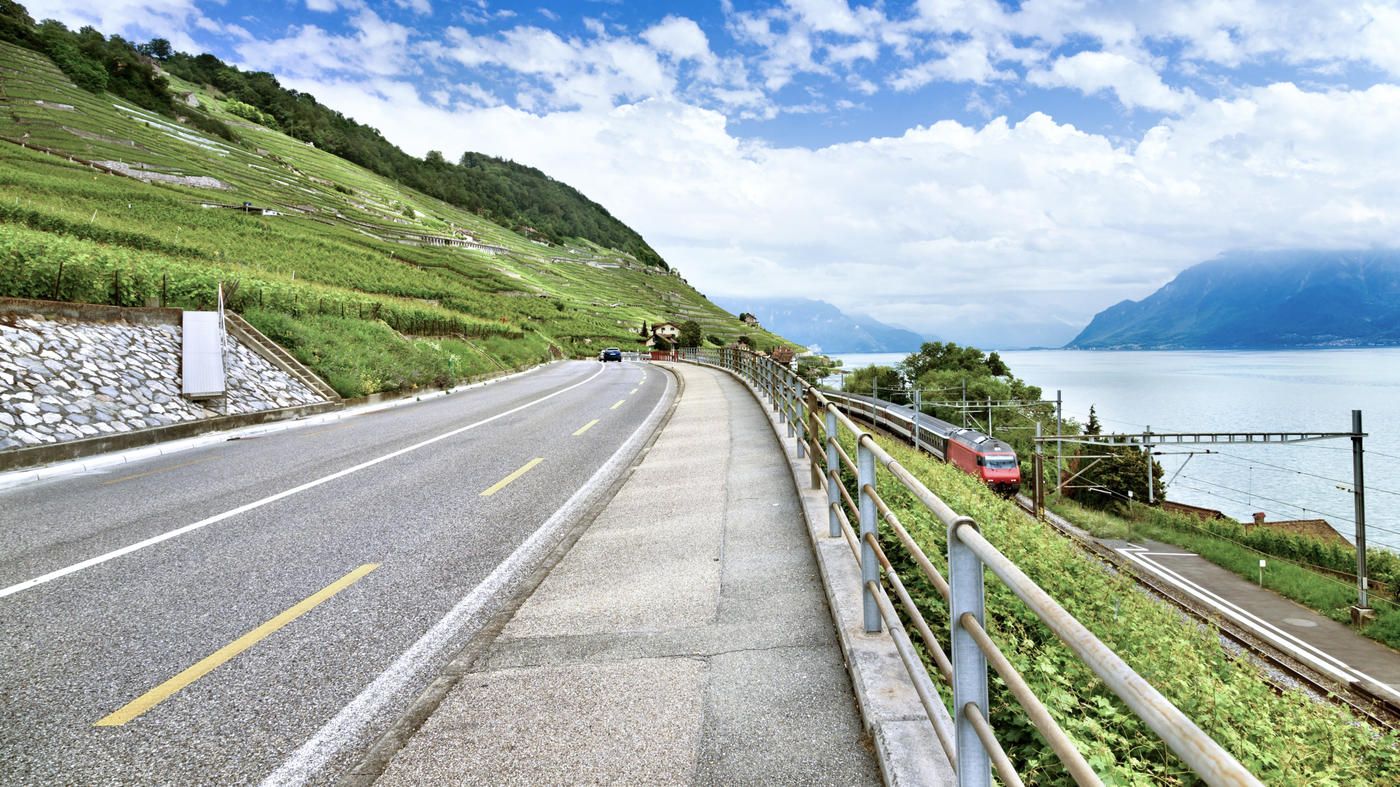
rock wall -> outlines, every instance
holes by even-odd
[[[181,331],[180,325],[98,322],[0,314],[0,451],[62,442],[215,417],[324,402],[324,398],[230,337],[225,360],[227,377],[226,396],[194,403],[181,397],[180,369]]]

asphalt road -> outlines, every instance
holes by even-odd
[[[219,784],[334,780],[396,718],[449,658],[510,595],[553,543],[606,494],[644,442],[675,388],[668,373],[641,365],[572,361],[452,396],[251,439],[231,441],[102,471],[0,491],[0,784],[97,783]]]

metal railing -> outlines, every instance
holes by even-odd
[[[798,457],[810,456],[812,488],[825,488],[830,538],[845,538],[861,568],[865,632],[877,633],[887,628],[960,786],[989,785],[993,768],[1002,784],[1023,784],[989,722],[988,667],[995,671],[1078,785],[1098,785],[1103,783],[985,629],[984,570],[989,569],[1197,775],[1211,785],[1260,785],[1255,777],[1016,566],[983,536],[975,520],[957,513],[881,447],[872,436],[843,410],[843,406],[865,411],[860,414],[917,440],[919,429],[913,417],[861,400],[823,392],[771,359],[744,350],[707,348],[678,350],[679,360],[724,368],[749,382],[768,402],[797,444]],[[879,493],[877,472],[884,471],[947,528],[947,579],[940,573]],[[946,652],[882,549],[878,528],[885,523],[946,602],[950,624]],[[937,687],[923,663],[890,597],[890,590],[919,635],[944,683],[953,689],[951,719]],[[842,444],[844,437],[857,448],[854,460]],[[855,478],[854,497],[843,478]]]

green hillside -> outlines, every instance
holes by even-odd
[[[80,88],[42,53],[0,41],[0,295],[140,305],[210,306],[222,280],[232,306],[348,395],[450,383],[464,377],[558,355],[589,356],[605,345],[633,347],[642,322],[697,320],[706,335],[729,341],[746,332],[761,346],[783,342],[774,335],[751,331],[660,264],[579,237],[550,241],[524,237],[481,215],[423,194],[245,117],[248,105],[168,74],[168,89],[208,127],[227,126],[230,140],[110,94]]]

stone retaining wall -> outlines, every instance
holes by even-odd
[[[102,322],[0,312],[0,452],[212,418],[325,402],[324,398],[231,337],[226,355],[227,393],[223,397],[195,402],[181,398],[180,366],[181,332],[180,325],[120,321]]]

